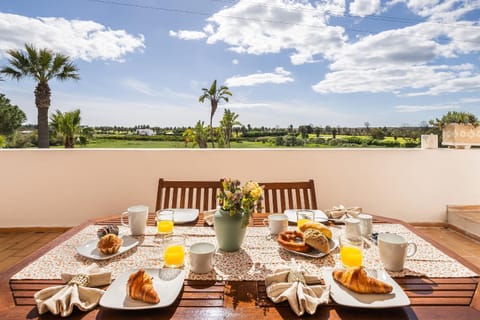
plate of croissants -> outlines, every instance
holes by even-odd
[[[406,306],[410,305],[410,301],[408,297],[402,289],[388,274],[384,269],[372,269],[367,270],[362,266],[343,269],[335,269],[327,268],[323,270],[323,277],[325,282],[330,285],[330,294],[333,300],[338,304],[352,307],[367,308],[385,308]]]
[[[316,258],[320,258],[327,255],[337,247],[337,242],[332,239],[332,233],[330,229],[324,225],[318,222],[308,222],[301,225],[299,229],[292,229],[283,231],[277,235],[277,241],[280,247],[290,252],[309,257]]]
[[[155,269],[130,269],[119,275],[112,283],[103,295],[99,303],[103,307],[114,309],[129,310],[137,310],[167,307],[174,303],[182,289],[185,276],[185,270],[172,268]]]

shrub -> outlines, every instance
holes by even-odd
[[[325,144],[326,140],[324,138],[318,137],[316,138],[312,138],[308,139],[308,143],[311,144]]]
[[[441,129],[446,125],[451,123],[462,124],[470,124],[475,126],[479,126],[479,121],[477,117],[471,113],[465,112],[450,111],[445,115],[443,115],[441,119],[430,120],[429,123],[432,125],[439,127]]]
[[[333,146],[338,146],[343,142],[339,139],[331,139],[328,141],[328,145]]]

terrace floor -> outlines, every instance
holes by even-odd
[[[15,264],[61,234],[63,231],[21,231],[10,230],[0,232],[0,272]],[[418,227],[418,230],[427,236],[456,252],[464,258],[480,268],[480,256],[477,255],[480,250],[480,242],[448,228],[432,227]]]

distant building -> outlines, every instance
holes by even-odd
[[[146,136],[151,136],[155,135],[155,132],[151,129],[136,129],[136,133],[137,135]]]

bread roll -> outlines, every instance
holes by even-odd
[[[324,225],[320,223],[316,222],[307,222],[300,226],[300,231],[304,232],[308,229],[314,229],[319,231],[329,239],[332,239],[332,233],[330,229]]]
[[[305,243],[310,246],[317,250],[318,250],[324,253],[328,253],[330,250],[330,248],[328,240],[324,234],[316,229],[310,228],[306,229],[304,233]]]

